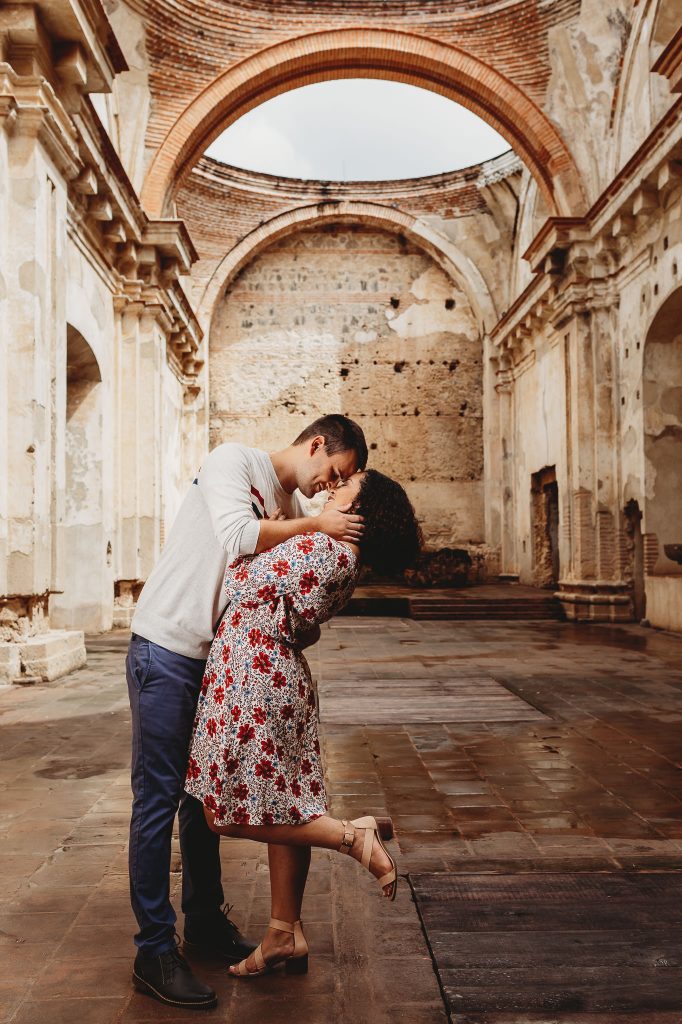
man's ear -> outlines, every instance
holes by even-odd
[[[312,439],[310,449],[310,455],[312,456],[320,449],[324,449],[326,442],[326,438],[322,435],[318,435]]]

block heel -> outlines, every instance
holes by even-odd
[[[308,973],[308,953],[306,953],[297,957],[294,956],[284,961],[284,967],[286,975],[302,975]]]

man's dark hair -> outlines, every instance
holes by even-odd
[[[364,531],[359,543],[362,561],[372,569],[382,575],[397,576],[416,561],[422,545],[422,535],[414,509],[405,491],[400,484],[376,470],[370,469],[365,472],[361,480],[359,492],[353,504],[352,511],[364,517]]]
[[[368,450],[363,431],[359,425],[347,417],[340,414],[330,414],[317,419],[302,431],[294,441],[292,445],[300,445],[317,436],[323,436],[325,440],[325,452],[330,455],[343,451],[353,451],[357,454],[358,470],[364,470],[368,460]]]

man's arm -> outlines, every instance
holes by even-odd
[[[303,517],[290,520],[258,520],[253,512],[250,469],[245,451],[240,445],[226,444],[216,448],[205,459],[198,477],[198,483],[207,504],[216,538],[227,553],[228,564],[240,555],[259,553],[299,534],[320,531],[338,540],[356,542],[361,534],[361,517],[333,510],[314,517]]]
[[[337,540],[356,543],[362,538],[362,517],[348,512],[350,505],[344,511],[334,509],[324,511],[319,515],[286,520],[264,519],[259,522],[259,534],[255,552],[259,553],[272,547],[297,535],[316,532],[322,532]]]
[[[227,553],[229,563],[240,555],[255,553],[259,532],[259,522],[252,507],[251,476],[247,454],[240,445],[226,444],[215,448],[205,459],[198,476],[198,484],[208,507],[217,540]]]

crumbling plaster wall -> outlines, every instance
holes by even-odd
[[[114,460],[116,425],[114,358],[115,317],[110,290],[70,231],[67,246],[65,312],[67,326],[67,347],[60,372],[68,381],[69,335],[75,331],[91,350],[100,375],[100,383],[91,388],[83,387],[80,408],[70,408],[72,397],[63,384],[63,415],[65,448],[63,465],[59,467],[59,514],[55,522],[55,536],[59,566],[59,585],[50,602],[51,623],[58,628],[76,628],[94,631],[112,628],[113,550],[115,545],[114,484]]]
[[[565,495],[567,483],[566,449],[566,392],[563,339],[552,331],[549,336],[537,337],[535,351],[515,369],[513,412],[509,432],[510,443],[505,437],[505,450],[513,465],[516,557],[519,577],[523,583],[533,584],[535,571],[533,556],[531,476],[547,467],[555,466],[560,497]],[[568,554],[560,507],[560,559],[566,566]]]
[[[1,330],[0,335],[0,594],[7,594],[8,572],[8,525],[9,469],[8,408],[7,386],[9,363],[9,339],[7,330]],[[4,324],[8,323],[7,296],[7,273],[10,239],[9,212],[10,199],[8,138],[6,133],[0,129],[0,322]]]
[[[330,225],[289,235],[258,256],[238,277],[215,312],[210,339],[210,444],[239,439],[273,451],[292,440],[306,423],[323,412],[346,412],[362,425],[371,448],[371,464],[403,481],[414,501],[431,547],[483,541],[481,339],[464,292],[422,251],[397,234],[359,227]]]
[[[145,138],[151,111],[151,93],[149,83],[150,66],[146,46],[146,28],[144,19],[141,13],[122,0],[106,0],[104,5],[110,22],[128,65],[128,70],[116,76],[111,93],[93,96],[93,101],[132,183],[139,195],[142,186],[148,160],[145,148]]]

